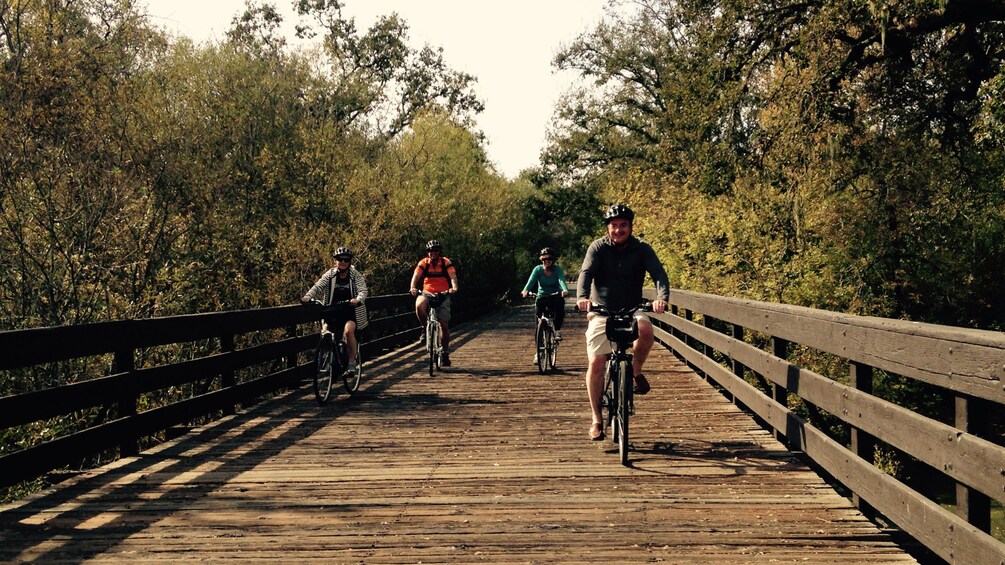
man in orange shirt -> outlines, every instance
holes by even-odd
[[[410,286],[410,294],[417,297],[416,302],[416,314],[422,327],[426,324],[430,295],[445,292],[452,294],[457,292],[458,286],[456,271],[450,260],[442,255],[442,246],[438,240],[430,240],[426,245],[427,257],[420,260],[414,271]],[[441,305],[436,308],[436,313],[441,330],[442,352],[440,365],[447,368],[451,365],[448,354],[448,348],[450,336],[448,325],[450,314],[451,297],[447,296]],[[418,287],[422,284],[421,293]]]

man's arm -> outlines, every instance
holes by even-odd
[[[646,260],[646,269],[653,281],[656,288],[656,299],[654,302],[654,312],[661,313],[665,311],[669,297],[669,283],[667,274],[664,267],[653,249],[649,245]]]

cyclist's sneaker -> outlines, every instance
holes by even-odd
[[[420,345],[424,345],[426,340],[426,336],[424,331],[419,333],[418,342]]]
[[[356,368],[356,364],[352,362],[350,362],[347,366],[345,372],[350,373],[351,373],[355,372]]]
[[[651,387],[648,381],[643,374],[639,374],[634,377],[634,393],[641,395],[648,393]]]
[[[555,338],[557,341],[561,341],[562,339],[561,331],[559,330],[555,330]]]
[[[448,355],[446,352],[442,352],[444,353],[441,353],[440,364],[441,367],[450,367],[451,363]]]
[[[539,357],[537,353],[535,353],[532,364],[537,365],[539,361]]]

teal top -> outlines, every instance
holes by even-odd
[[[543,265],[538,265],[533,269],[523,291],[534,292],[535,286],[537,296],[541,297],[545,295],[569,290],[567,284],[564,272],[560,266],[556,264],[552,267],[552,272],[550,276],[546,274]]]

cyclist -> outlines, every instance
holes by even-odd
[[[608,235],[592,242],[587,251],[578,280],[577,297],[577,309],[588,312],[592,301],[605,306],[610,310],[618,310],[639,304],[642,300],[643,281],[647,271],[656,286],[657,298],[653,303],[653,312],[663,313],[667,306],[669,284],[666,272],[652,247],[632,235],[634,212],[622,203],[609,206],[603,215]],[[586,383],[592,414],[592,423],[589,433],[590,440],[601,440],[604,435],[600,403],[603,393],[605,364],[612,350],[605,333],[606,317],[591,315],[586,333],[588,360]],[[649,391],[650,385],[641,370],[654,342],[652,325],[643,313],[636,315],[639,336],[634,343],[633,368],[635,393],[642,395]]]
[[[341,328],[348,350],[348,364],[347,371],[354,371],[356,363],[357,339],[356,332],[364,329],[369,324],[365,304],[368,293],[365,277],[352,264],[354,253],[345,247],[338,247],[334,253],[335,266],[323,274],[314,285],[300,300],[305,304],[314,299],[328,305],[348,300],[353,307],[351,316],[348,308],[343,311],[337,311],[325,317],[324,321],[325,327],[334,332],[337,328]]]
[[[456,293],[458,289],[458,282],[455,268],[450,259],[442,255],[443,244],[436,240],[429,240],[426,245],[427,257],[420,260],[414,270],[410,285],[410,294],[416,297],[415,309],[417,317],[422,327],[426,324],[430,295],[441,292]],[[448,352],[448,347],[450,338],[449,327],[451,304],[451,297],[447,296],[443,303],[435,310],[441,330],[442,353],[439,366],[447,367],[451,365]],[[420,292],[419,287],[420,282],[422,286]]]
[[[546,247],[539,252],[540,265],[535,266],[521,294],[525,298],[536,290],[536,315],[539,319],[546,309],[554,313],[555,339],[561,340],[561,330],[565,315],[565,309],[564,297],[568,296],[569,292],[564,271],[556,262],[556,254],[552,248]],[[536,351],[533,364],[538,362]]]

